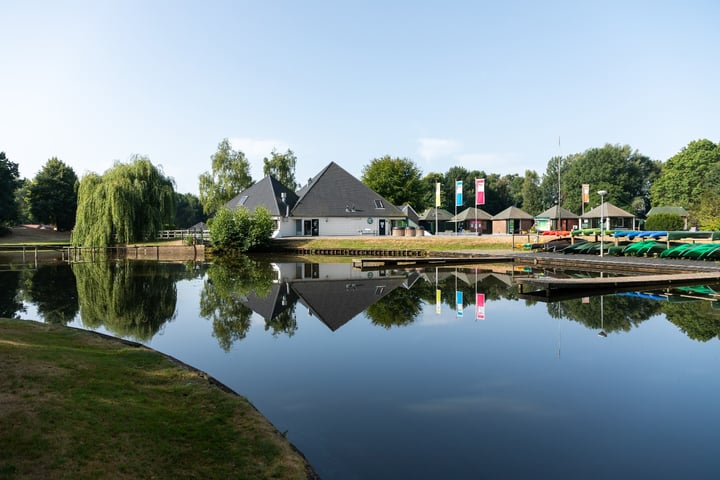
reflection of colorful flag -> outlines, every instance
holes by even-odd
[[[463,181],[456,181],[456,206],[462,206],[463,204]]]
[[[436,291],[436,312],[438,315],[441,314],[441,291],[442,290],[438,289]]]
[[[436,182],[435,197],[435,206],[440,208],[441,204],[441,186],[440,182]]]
[[[476,195],[476,205],[483,205],[485,202],[485,179],[475,179]]]
[[[478,293],[476,296],[476,320],[485,320],[485,295],[482,293]]]
[[[458,318],[463,316],[463,292],[461,291],[456,291],[456,313]]]
[[[589,191],[590,187],[589,184],[582,184],[582,202],[587,203],[589,203]]]

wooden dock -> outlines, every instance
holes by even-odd
[[[382,269],[392,267],[410,267],[433,266],[476,265],[492,263],[505,263],[514,261],[512,256],[481,255],[481,256],[449,257],[388,257],[362,258],[352,259],[352,266],[362,271]]]
[[[521,297],[550,301],[554,301],[608,293],[668,288],[682,286],[720,284],[720,272],[697,272],[695,273],[681,273],[649,275],[573,278],[557,278],[545,277],[535,278],[529,277],[517,278],[513,281],[519,285]]]

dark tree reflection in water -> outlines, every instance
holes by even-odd
[[[71,267],[66,264],[41,265],[36,271],[32,273],[26,281],[26,298],[37,306],[38,311],[45,322],[65,325],[74,320],[79,310],[78,294],[75,276]]]
[[[113,262],[99,262],[77,263],[72,266],[77,282],[77,289],[80,300],[80,307],[82,322],[86,327],[93,328],[103,326],[116,335],[133,338],[139,341],[149,341],[162,327],[165,323],[175,318],[177,298],[176,283],[179,277],[177,272],[186,268],[184,264],[160,264],[151,262],[129,261],[117,261]]]
[[[248,295],[253,294],[262,297],[269,295],[275,275],[270,263],[251,259],[245,256],[218,258],[210,267],[200,295],[200,315],[213,322],[213,334],[222,349],[228,351],[236,341],[241,340],[246,336],[251,324],[251,318],[254,311],[244,304]]]
[[[24,311],[23,305],[18,296],[18,290],[20,283],[21,271],[15,270],[4,272],[0,276],[0,318],[19,318],[18,313]]]
[[[716,301],[712,302],[706,301],[695,301],[690,305],[687,303],[668,303],[664,305],[662,309],[668,321],[679,327],[682,332],[692,339],[704,342],[720,337],[720,304]]]
[[[628,332],[650,318],[662,312],[662,304],[656,301],[629,296],[607,295],[603,297],[591,297],[586,300],[577,299],[548,304],[547,309],[551,317],[569,319],[580,323],[591,329],[603,329],[607,332]],[[600,307],[602,300],[602,313]]]

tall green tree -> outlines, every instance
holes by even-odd
[[[17,217],[17,205],[15,195],[16,189],[20,188],[20,182],[18,165],[7,158],[5,152],[0,152],[0,226],[13,224]]]
[[[659,173],[660,169],[659,163],[642,154],[628,146],[606,144],[602,147],[589,149],[580,154],[575,154],[564,158],[554,157],[549,163],[541,187],[547,200],[547,192],[554,192],[553,199],[557,201],[558,163],[560,170],[560,206],[576,213],[581,213],[581,196],[582,184],[591,184],[589,208],[599,205],[600,198],[596,191],[605,190],[609,193],[607,200],[621,208],[633,213],[642,214],[649,206],[649,196],[650,186]],[[554,201],[546,207],[553,206]]]
[[[73,169],[56,157],[51,157],[33,180],[29,188],[29,207],[33,218],[40,222],[55,225],[59,231],[71,230],[74,226],[77,207],[77,187],[78,179]]]
[[[186,229],[200,222],[205,222],[208,216],[204,214],[202,206],[198,197],[190,193],[181,194],[176,192],[176,201],[175,224],[176,228],[182,229]]]
[[[76,223],[72,236],[72,241],[75,245],[104,247],[116,243],[131,243],[155,238],[164,225],[172,224],[175,212],[174,181],[168,177],[146,157],[136,156],[130,164],[117,163],[101,176],[94,173],[86,174],[80,182],[78,193],[78,205]]]
[[[269,159],[266,156],[263,160],[263,174],[266,176],[271,175],[277,179],[280,183],[292,190],[296,190],[299,186],[295,177],[295,173],[297,158],[289,148],[284,154],[279,153],[273,150]]]
[[[217,151],[211,157],[212,171],[201,174],[199,178],[199,185],[200,201],[206,214],[214,213],[243,190],[253,184],[250,172],[250,165],[243,152],[232,149],[229,141],[226,137],[218,145]]]
[[[20,179],[19,186],[15,192],[15,199],[17,210],[16,222],[19,224],[25,224],[36,223],[31,213],[30,206],[30,189],[32,182],[26,178]]]
[[[407,158],[393,158],[387,155],[382,157],[371,160],[370,164],[363,167],[361,181],[367,186],[385,198],[393,204],[398,206],[408,204],[412,206],[416,211],[421,211],[425,206],[425,194],[420,170],[413,161]]]
[[[540,178],[537,172],[533,170],[526,170],[521,187],[522,207],[523,210],[532,215],[536,215],[545,210],[542,199],[542,194],[540,188]]]
[[[720,145],[706,139],[702,139],[691,142],[678,153],[664,163],[660,174],[651,187],[651,198],[653,206],[682,206],[690,209],[706,191],[716,189],[715,179],[716,181],[720,167]]]

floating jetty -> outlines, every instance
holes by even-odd
[[[575,278],[557,278],[545,277],[535,278],[527,277],[517,278],[513,281],[519,285],[521,297],[552,301],[583,297],[591,291],[594,296],[602,293],[635,291],[639,290],[665,288],[703,284],[720,284],[720,271],[714,272],[681,273],[658,275],[647,275]],[[528,288],[533,289],[527,292]]]
[[[382,269],[390,267],[408,267],[437,266],[474,265],[492,263],[505,263],[513,261],[513,256],[485,255],[481,256],[449,257],[388,257],[364,258],[352,259],[352,266],[362,271]]]

